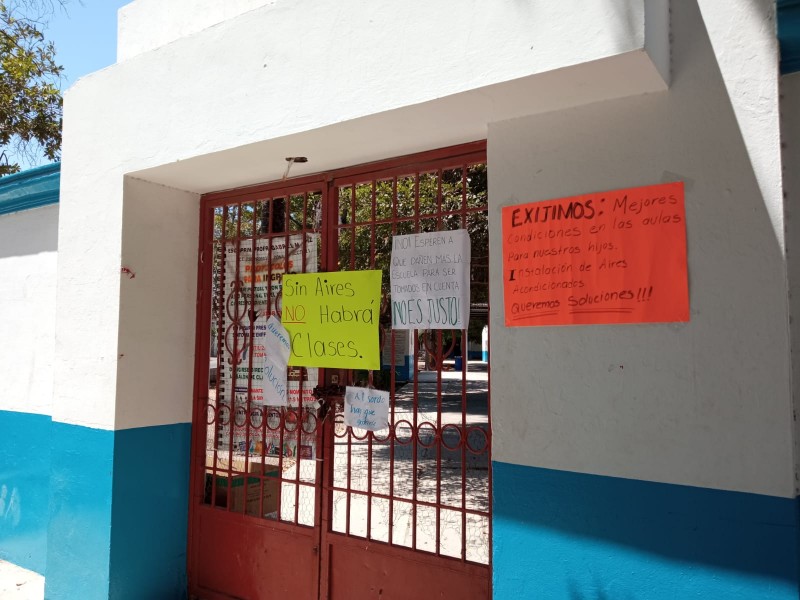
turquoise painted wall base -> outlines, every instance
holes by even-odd
[[[65,600],[72,597],[90,600],[108,599],[110,533],[111,529],[111,502],[114,438],[114,432],[53,422],[50,437],[52,453],[50,484],[50,517],[47,542],[47,567],[45,575],[45,595],[48,600]]]
[[[681,599],[770,600],[798,600],[798,507],[797,500],[573,473],[494,462],[493,467],[493,573],[494,599],[501,600],[536,598],[579,600],[677,600]]]
[[[49,518],[50,446],[51,418],[47,416],[5,411],[0,411],[0,558],[41,574],[45,574],[47,547],[47,530]]]
[[[50,521],[47,543],[46,596],[47,600],[144,599],[153,600],[186,597],[186,562],[191,425],[187,423],[130,429],[113,432],[54,422],[52,428],[53,457],[50,483],[51,487]]]
[[[186,576],[191,428],[190,423],[121,430],[116,432],[115,439],[112,516],[110,597],[116,600],[163,599],[185,598],[187,593]]]
[[[122,430],[115,432],[53,422],[50,417],[0,410],[0,558],[44,575],[47,600],[143,599],[154,600],[186,597],[186,561],[191,427],[188,423]]]

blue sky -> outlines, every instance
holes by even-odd
[[[82,76],[113,64],[116,59],[117,9],[133,0],[68,0],[65,10],[57,9],[44,33],[51,40],[55,43],[57,60],[65,69],[65,80],[62,87],[64,91]]]
[[[56,8],[43,32],[46,38],[55,44],[57,63],[64,67],[64,77],[61,87],[64,92],[81,77],[115,63],[116,59],[117,9],[133,0],[67,0],[65,8]],[[23,170],[48,163],[47,159],[41,155],[29,158],[25,156],[16,156],[11,152],[12,159],[18,160]]]

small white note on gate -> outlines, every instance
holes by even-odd
[[[352,387],[348,386],[345,393],[344,410],[344,416],[345,424],[353,427],[373,431],[377,431],[388,427],[388,421],[390,397],[389,392],[361,387]]]

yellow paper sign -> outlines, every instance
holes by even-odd
[[[288,364],[296,366],[354,369],[380,369],[378,324],[381,293],[381,270],[295,274],[283,275],[282,302],[282,324],[291,335],[291,353]]]

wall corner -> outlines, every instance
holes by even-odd
[[[667,88],[670,84],[671,80],[670,39],[670,15],[669,0],[645,0],[645,50],[664,81]]]

